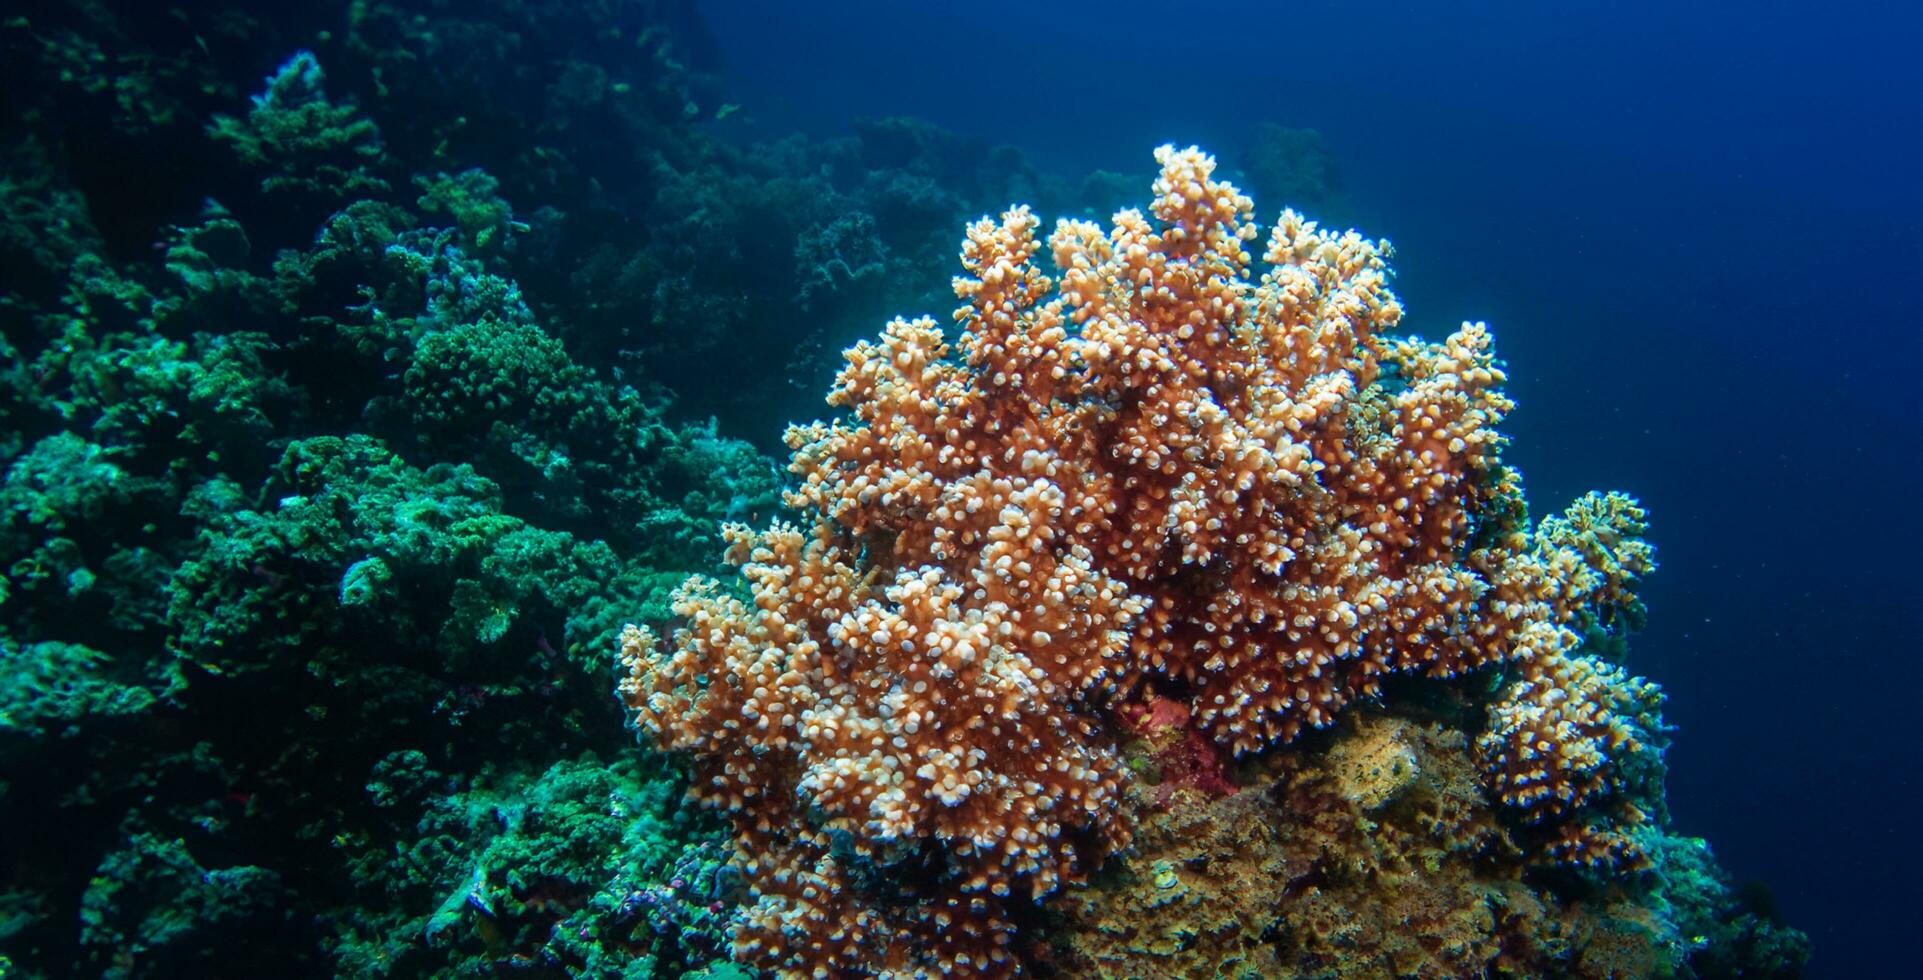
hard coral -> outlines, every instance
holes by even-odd
[[[1084,556],[1057,556],[1044,549],[1052,499],[1007,491],[962,538],[989,543],[952,576],[937,565],[899,571],[886,583],[859,569],[860,551],[823,524],[811,538],[785,524],[759,535],[732,527],[730,559],[743,566],[752,592],[746,603],[699,579],[684,587],[674,611],[688,620],[678,652],[663,663],[651,659],[652,637],[633,627],[623,637],[630,675],[622,689],[641,720],[670,747],[693,755],[693,795],[732,814],[740,863],[761,896],[737,936],[737,955],[824,976],[850,970],[1006,972],[1009,928],[1001,908],[1012,891],[1036,897],[1083,875],[1105,854],[1127,843],[1117,809],[1121,767],[1081,701],[1102,684],[1124,641],[1117,627],[1140,607],[1090,574]],[[932,860],[935,883],[892,909],[866,907],[853,888],[858,865],[915,866]],[[922,842],[939,842],[931,857],[916,848]]]
[[[697,579],[681,592],[673,652],[659,659],[645,630],[625,634],[623,693],[642,727],[693,761],[696,798],[731,814],[742,866],[762,899],[737,939],[737,956],[796,975],[1008,973],[1011,903],[1079,880],[1130,837],[1118,804],[1123,776],[1103,707],[1110,696],[1179,698],[1202,733],[1235,753],[1255,751],[1325,724],[1397,671],[1442,678],[1491,663],[1520,662],[1522,700],[1580,713],[1583,723],[1533,731],[1538,752],[1571,759],[1571,804],[1608,791],[1610,751],[1631,751],[1622,674],[1595,666],[1579,679],[1578,629],[1610,626],[1649,564],[1638,512],[1626,497],[1592,498],[1533,537],[1524,525],[1519,479],[1499,463],[1496,424],[1510,408],[1485,327],[1468,323],[1439,344],[1388,336],[1403,312],[1387,285],[1386,246],[1282,213],[1254,270],[1252,206],[1199,150],[1162,147],[1151,215],[1122,210],[1110,231],[1064,219],[1047,241],[1060,281],[1036,264],[1038,220],[1023,206],[969,227],[955,288],[963,331],[952,347],[931,319],[892,321],[878,342],[855,345],[829,399],[854,419],[789,429],[797,486],[787,498],[806,523],[727,531],[746,595]],[[1498,787],[1535,786],[1540,761],[1491,745]],[[903,900],[882,901],[883,879]]]

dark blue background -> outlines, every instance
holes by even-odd
[[[1651,627],[1634,645],[1632,667],[1664,684],[1679,734],[1671,755],[1670,803],[1679,829],[1709,838],[1729,868],[1772,886],[1788,918],[1814,936],[1816,976],[1909,976],[1923,874],[1917,714],[1923,691],[1923,524],[1916,516],[1923,444],[1919,283],[1923,246],[1923,21],[1917,5],[1526,3],[1072,3],[705,0],[730,85],[754,126],[840,133],[855,116],[914,115],[1024,150],[1050,169],[1150,171],[1149,150],[1162,141],[1231,147],[1259,120],[1321,130],[1343,167],[1352,218],[1398,245],[1399,287],[1417,328],[1433,335],[1466,318],[1491,322],[1520,408],[1507,426],[1539,514],[1592,487],[1631,490],[1649,506],[1663,567],[1650,587]]]

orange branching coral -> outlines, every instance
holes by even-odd
[[[1517,679],[1491,708],[1489,726],[1477,745],[1489,782],[1498,798],[1537,820],[1561,818],[1616,791],[1621,761],[1644,750],[1642,736],[1662,728],[1657,716],[1662,699],[1659,688],[1601,660],[1575,654],[1580,641],[1575,630],[1591,628],[1603,619],[1641,620],[1641,607],[1632,590],[1635,582],[1654,568],[1651,548],[1638,537],[1646,528],[1644,511],[1627,496],[1590,494],[1576,501],[1563,516],[1545,519],[1529,551],[1512,556],[1498,575],[1496,612],[1527,620],[1531,654],[1517,663]],[[1614,829],[1574,819],[1558,826],[1547,851],[1557,861],[1594,867],[1641,867],[1645,857],[1630,839]],[[1622,804],[1615,823],[1632,826],[1644,821],[1633,805]]]
[[[625,695],[643,726],[693,761],[693,796],[732,815],[741,866],[760,897],[737,936],[737,956],[801,975],[841,976],[860,968],[910,976],[928,972],[1007,973],[1002,899],[1015,890],[1030,899],[1084,874],[1127,840],[1118,809],[1121,766],[1082,702],[1109,680],[1141,604],[1092,569],[1086,550],[1058,544],[1061,494],[1045,483],[983,479],[953,489],[953,519],[929,545],[962,557],[951,563],[890,567],[861,559],[862,544],[829,522],[807,534],[783,524],[761,534],[730,526],[730,561],[741,565],[750,587],[745,601],[697,578],[679,593],[674,611],[687,620],[671,657],[652,659],[653,636],[633,626],[624,633]],[[925,895],[907,881],[886,912],[856,902],[848,863],[855,861],[932,867]]]
[[[1106,236],[1088,222],[1063,221],[1049,240],[1060,287],[1035,265],[1037,220],[1023,207],[973,225],[964,246],[958,361],[930,320],[891,323],[879,345],[857,345],[830,401],[853,409],[859,422],[791,430],[802,487],[796,503],[854,533],[887,536],[899,566],[949,559],[937,535],[953,519],[955,491],[976,480],[1043,481],[1062,492],[1061,530],[1151,608],[1135,624],[1125,676],[1170,675],[1193,684],[1197,719],[1220,741],[1246,752],[1331,720],[1344,702],[1375,691],[1380,674],[1414,668],[1445,676],[1508,654],[1506,634],[1469,628],[1483,584],[1461,558],[1499,440],[1492,427],[1508,409],[1484,327],[1468,324],[1439,346],[1383,337],[1402,314],[1386,283],[1383,247],[1352,233],[1333,235],[1286,211],[1270,237],[1260,282],[1250,281],[1251,202],[1212,176],[1211,157],[1163,147],[1154,218],[1124,210]]]
[[[1558,820],[1545,855],[1557,862],[1603,868],[1641,868],[1646,857],[1632,839],[1616,828],[1643,824],[1644,816],[1633,804],[1622,803],[1607,823],[1557,819],[1616,791],[1620,760],[1644,750],[1641,734],[1659,726],[1653,720],[1662,698],[1655,686],[1591,658],[1555,653],[1522,661],[1519,679],[1491,709],[1491,725],[1479,741],[1480,758],[1498,799],[1523,810],[1531,820]]]
[[[1580,798],[1589,746],[1607,754],[1616,710],[1608,670],[1582,684],[1574,630],[1630,602],[1639,543],[1627,498],[1600,498],[1532,536],[1523,525],[1519,480],[1499,464],[1496,424],[1510,408],[1485,327],[1468,323],[1438,344],[1388,336],[1403,312],[1387,285],[1386,246],[1282,213],[1254,269],[1252,206],[1199,150],[1163,147],[1151,214],[1123,210],[1109,229],[1063,220],[1045,242],[1060,280],[1039,266],[1038,220],[1023,206],[969,227],[956,286],[962,330],[952,346],[932,319],[898,320],[851,350],[829,399],[853,418],[791,428],[792,506],[807,526],[727,530],[746,595],[698,579],[681,592],[673,650],[659,659],[645,630],[627,634],[625,696],[645,730],[692,760],[695,797],[729,813],[759,902],[737,939],[743,958],[795,974],[1012,972],[1005,905],[1077,880],[1128,839],[1105,701],[1115,692],[1182,698],[1199,731],[1241,753],[1325,724],[1394,671],[1445,677],[1486,664],[1521,660],[1523,680],[1510,700],[1539,707],[1547,734],[1517,713],[1500,731],[1578,745],[1567,772]],[[1494,734],[1486,758],[1515,771],[1496,782],[1527,808],[1537,796],[1539,757],[1505,753]],[[884,902],[873,883],[877,868],[892,874]]]

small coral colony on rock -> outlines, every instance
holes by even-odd
[[[622,634],[623,694],[641,731],[689,764],[692,797],[726,817],[751,898],[733,934],[737,959],[785,975],[1405,976],[1651,975],[1686,971],[1710,930],[1760,930],[1760,924],[1688,917],[1726,898],[1698,843],[1668,836],[1662,802],[1662,692],[1610,660],[1644,616],[1637,584],[1655,568],[1642,509],[1628,495],[1592,493],[1532,524],[1518,473],[1501,462],[1504,376],[1485,325],[1468,322],[1438,343],[1397,334],[1404,310],[1388,286],[1387,245],[1283,211],[1263,237],[1252,205],[1199,149],[1161,148],[1149,209],[1117,212],[1110,227],[1063,219],[1047,234],[1026,206],[967,228],[952,335],[930,318],[899,319],[851,349],[827,399],[848,416],[788,429],[791,519],[724,528],[735,580],[692,577],[675,596],[672,636],[631,625]]]

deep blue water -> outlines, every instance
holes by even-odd
[[[704,5],[749,126],[839,133],[857,116],[914,115],[1024,151],[1048,167],[1145,172],[1157,143],[1227,145],[1264,120],[1323,132],[1343,169],[1350,219],[1397,244],[1400,289],[1416,326],[1433,332],[1466,318],[1491,322],[1520,407],[1506,427],[1540,513],[1591,487],[1631,490],[1649,506],[1662,569],[1649,586],[1650,628],[1633,643],[1632,667],[1664,684],[1678,734],[1670,755],[1670,802],[1679,830],[1707,837],[1734,873],[1769,884],[1788,919],[1813,935],[1813,976],[1910,976],[1923,820],[1916,722],[1923,693],[1923,524],[1918,515],[1923,403],[1914,374],[1923,357],[1923,120],[1922,15],[1914,5],[1523,3],[1380,4],[1304,3],[905,4],[868,0],[817,4],[709,0]]]

